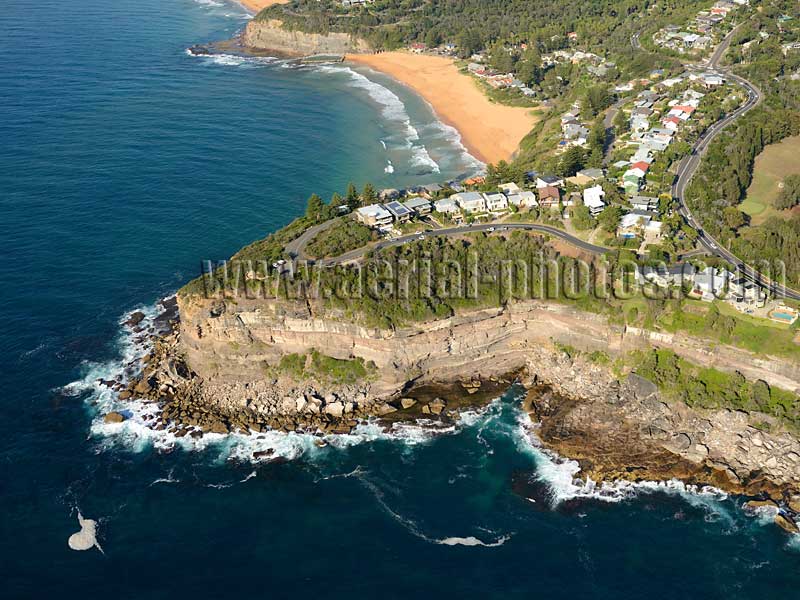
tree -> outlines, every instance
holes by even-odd
[[[308,219],[314,223],[318,223],[327,219],[327,215],[326,206],[321,198],[316,194],[312,194],[308,200],[305,215]]]
[[[377,202],[378,198],[377,193],[374,187],[371,183],[367,183],[364,187],[362,194],[362,202],[364,206],[369,205]]]
[[[441,36],[439,30],[435,28],[431,28],[425,35],[425,43],[429,48],[433,48],[438,46],[441,42]]]
[[[350,182],[346,193],[346,203],[351,211],[352,211],[359,207],[360,201],[358,192],[354,183]]]
[[[476,29],[469,29],[460,32],[456,38],[456,43],[458,47],[458,53],[460,57],[467,58],[479,51],[484,46],[480,35]]]
[[[594,221],[588,208],[588,207],[582,205],[574,208],[572,212],[572,222],[575,228],[580,231],[588,230],[594,228]]]
[[[608,232],[615,232],[622,216],[622,209],[618,206],[607,206],[598,216],[598,222],[603,229]]]
[[[331,200],[329,204],[330,207],[335,210],[340,206],[346,204],[341,195],[335,192],[332,196]]]
[[[598,85],[588,89],[583,106],[584,110],[588,112],[591,117],[596,116],[611,104],[611,98],[608,89],[605,85]]]
[[[737,229],[745,224],[746,221],[744,213],[734,207],[726,207],[723,211],[723,217],[726,224],[730,229]]]
[[[585,160],[585,154],[583,149],[578,146],[572,146],[564,153],[559,164],[560,175],[568,177],[574,176],[577,172],[583,168]]]
[[[800,204],[800,175],[788,175],[783,182],[783,187],[775,203],[776,208],[780,210],[792,208]]]

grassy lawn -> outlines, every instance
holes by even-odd
[[[773,204],[780,191],[779,185],[786,176],[792,174],[800,174],[800,162],[796,159],[800,151],[800,136],[788,137],[779,143],[770,145],[756,158],[754,167],[753,178],[745,200],[740,206],[741,210],[752,217],[753,224],[761,224],[768,218],[775,215],[790,214],[774,210]]]

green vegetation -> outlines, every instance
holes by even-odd
[[[313,379],[321,382],[338,385],[359,383],[373,377],[377,368],[373,362],[366,362],[360,357],[349,359],[338,359],[322,354],[313,348],[309,355],[299,354],[287,354],[282,357],[277,368],[279,372],[289,375],[298,380],[307,379]]]
[[[788,76],[800,68],[800,52],[783,53],[780,45],[798,38],[797,25],[777,27],[780,14],[798,15],[797,4],[789,0],[773,0],[761,8],[737,33],[729,53],[729,60],[734,63],[734,70],[758,86],[766,97],[763,103],[730,126],[711,144],[687,192],[688,202],[707,230],[746,262],[753,263],[764,261],[774,264],[781,262],[786,265],[786,278],[789,285],[800,286],[800,214],[784,219],[772,215],[757,225],[749,223],[749,219],[732,219],[732,210],[744,210],[752,215],[761,215],[767,207],[762,201],[742,204],[751,183],[755,157],[769,145],[800,133],[800,82]],[[742,45],[749,41],[757,42],[746,49]]]
[[[306,247],[308,254],[316,258],[336,257],[344,253],[364,246],[373,241],[377,240],[377,232],[350,218],[338,219],[334,224],[318,234]]]
[[[713,368],[706,368],[693,365],[670,350],[658,349],[634,353],[633,357],[635,373],[654,382],[667,397],[685,402],[688,406],[711,409],[726,408],[762,412],[784,420],[795,428],[800,427],[800,398],[794,393],[773,387],[761,380],[753,382],[748,380],[740,373],[726,373]]]

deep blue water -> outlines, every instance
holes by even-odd
[[[118,322],[135,307],[149,306],[197,273],[200,259],[226,257],[246,242],[264,235],[302,212],[308,194],[342,192],[349,180],[393,187],[457,176],[473,167],[420,100],[371,73],[375,86],[347,70],[292,70],[275,63],[188,57],[183,50],[192,43],[226,38],[245,22],[241,7],[208,1],[5,0],[0,11],[0,277],[0,348],[4,362],[0,408],[0,573],[4,597],[72,597],[102,594],[125,598],[253,596],[423,597],[782,598],[798,597],[800,545],[739,511],[741,501],[675,492],[641,493],[621,503],[567,502],[554,509],[540,498],[541,489],[573,494],[566,466],[558,467],[531,445],[513,406],[514,391],[448,434],[432,437],[412,428],[391,436],[362,435],[322,449],[294,437],[278,444],[297,459],[285,464],[259,467],[229,458],[248,455],[248,448],[230,441],[197,451],[160,452],[151,439],[102,435],[90,403],[104,400],[90,385],[96,375],[111,371],[129,348]],[[77,529],[76,509],[99,522],[104,553],[69,551],[65,540]]]

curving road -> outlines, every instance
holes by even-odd
[[[427,231],[403,236],[390,240],[383,241],[373,246],[366,246],[345,253],[333,258],[323,259],[317,262],[323,266],[329,266],[351,262],[358,260],[369,252],[402,245],[414,240],[440,236],[451,237],[477,232],[510,231],[517,230],[538,232],[562,239],[582,250],[592,254],[604,254],[610,249],[586,242],[560,229],[545,225],[526,223],[491,223],[485,224],[468,225]]]
[[[730,45],[733,36],[739,25],[726,36],[706,63],[707,70],[717,72],[741,86],[747,93],[747,98],[744,104],[707,129],[696,142],[691,153],[679,163],[672,189],[672,194],[680,203],[679,212],[698,233],[701,246],[711,254],[722,258],[740,270],[744,277],[765,287],[776,295],[800,300],[800,292],[770,280],[755,269],[745,263],[724,247],[708,233],[694,217],[686,202],[686,188],[700,165],[703,155],[712,141],[731,123],[760,104],[764,98],[761,90],[748,81],[718,66],[720,59]]]

